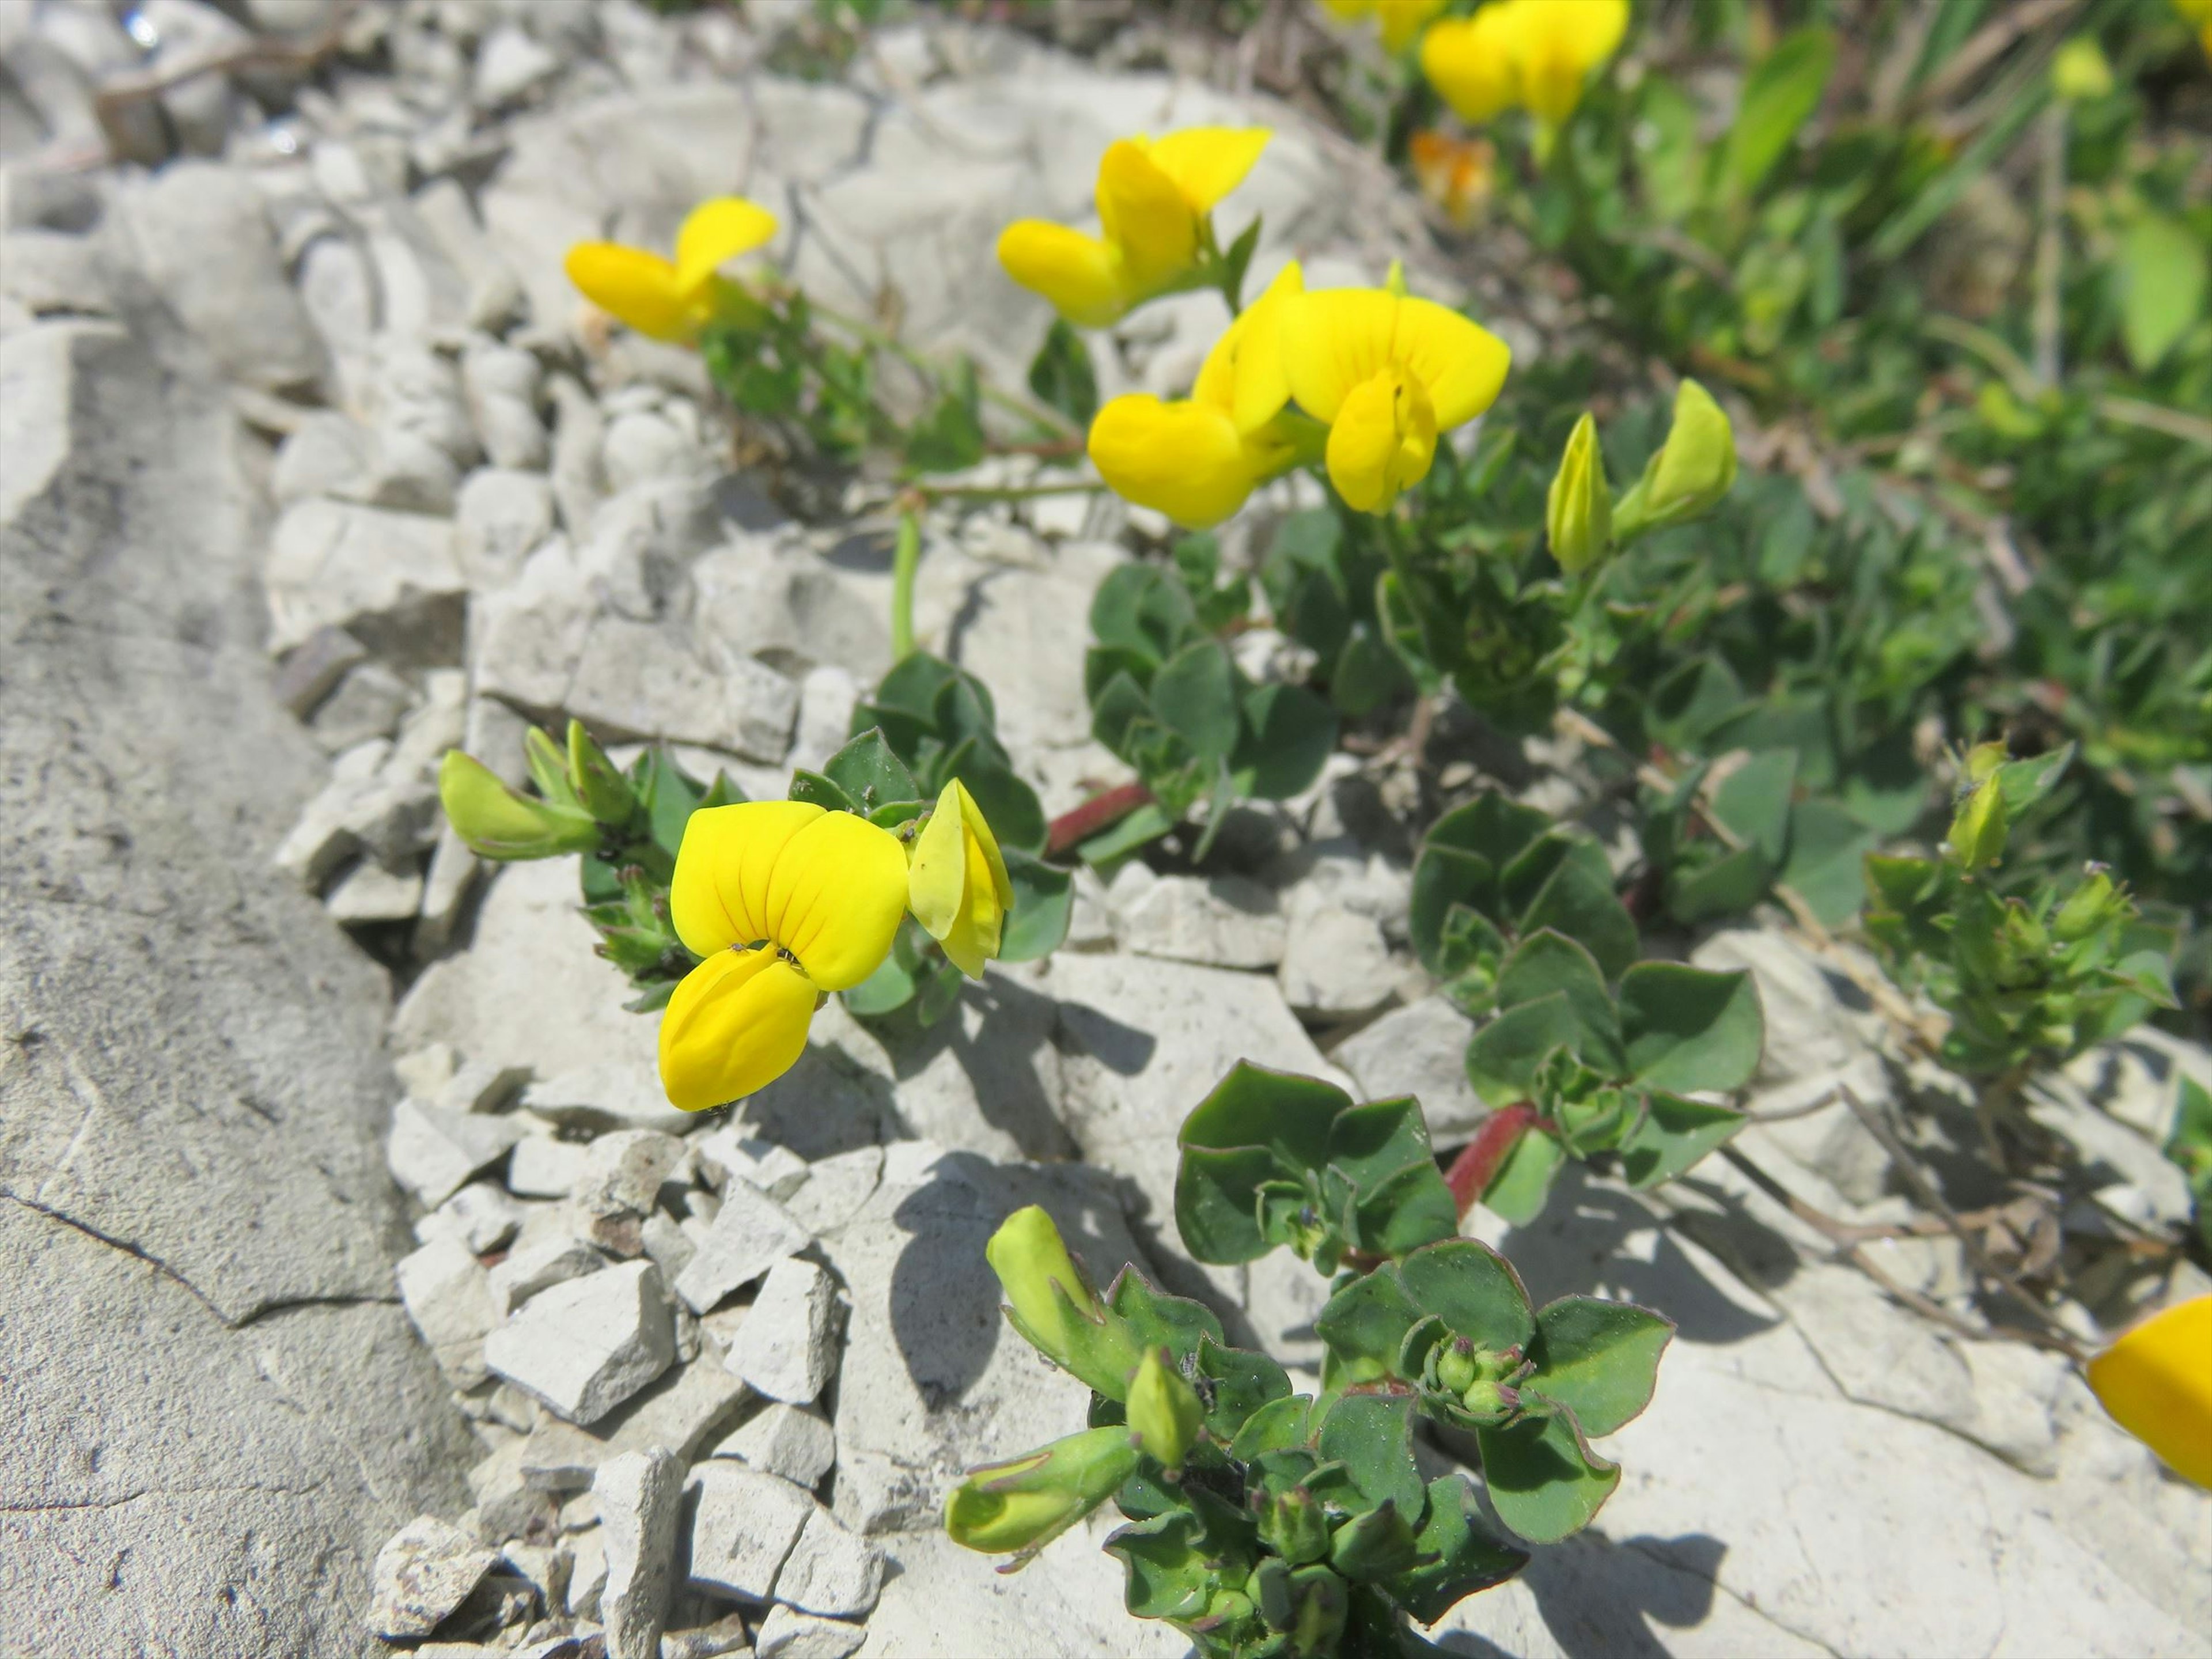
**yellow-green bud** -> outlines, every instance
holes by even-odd
[[[1733,486],[1738,465],[1733,432],[1727,417],[1709,393],[1695,380],[1685,380],[1678,388],[1670,431],[1664,445],[1649,463],[1640,480],[1614,505],[1613,528],[1615,540],[1624,543],[1645,531],[1680,524],[1711,510]]]
[[[1574,426],[1547,498],[1547,532],[1553,556],[1568,575],[1576,577],[1601,561],[1610,550],[1613,532],[1613,503],[1594,417],[1585,411]]]
[[[546,732],[534,726],[526,731],[524,743],[526,762],[533,782],[545,799],[567,807],[580,807],[568,778],[567,754]]]
[[[2071,103],[2105,97],[2113,90],[2114,80],[2110,64],[2094,35],[2079,35],[2067,40],[2056,53],[2050,66],[2052,88],[2060,99]]]
[[[2052,919],[2051,931],[2059,939],[2069,945],[2088,937],[2114,921],[2123,920],[2132,911],[2124,891],[2112,882],[2105,866],[2093,862],[2087,866],[2087,880],[2069,896]]]
[[[1161,1350],[1146,1350],[1130,1383],[1126,1405],[1127,1424],[1143,1451],[1172,1470],[1181,1468],[1200,1431],[1204,1407],[1191,1384],[1164,1361]]]
[[[1385,291],[1400,297],[1404,297],[1409,293],[1402,260],[1394,257],[1387,270],[1383,285]]]
[[[524,796],[464,751],[448,750],[441,764],[438,789],[447,819],[471,850],[486,858],[502,860],[535,860],[592,849],[599,843],[599,828],[591,816],[572,805]]]
[[[1456,1395],[1463,1393],[1477,1378],[1479,1372],[1470,1341],[1458,1337],[1447,1345],[1438,1358],[1437,1366],[1437,1382],[1445,1391]]]
[[[1052,1539],[1114,1494],[1138,1468],[1139,1456],[1125,1429],[1110,1425],[1069,1436],[1021,1457],[974,1469],[945,1500],[945,1524],[947,1534],[958,1544],[986,1553],[1033,1550]]]
[[[617,768],[586,732],[581,722],[572,718],[567,732],[567,774],[568,783],[581,806],[600,823],[616,826],[628,822],[636,810],[636,800]]]
[[[2008,829],[2002,786],[1993,779],[1976,784],[1959,806],[1947,837],[1959,866],[1968,872],[1996,863],[2003,854]]]
[[[1080,1266],[1069,1254],[1050,1216],[1040,1206],[1030,1205],[1009,1216],[986,1244],[986,1256],[1000,1282],[1012,1322],[1040,1352],[1101,1394],[1122,1401],[1141,1356],[1124,1322],[1107,1308]]]

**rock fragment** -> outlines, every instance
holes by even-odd
[[[435,1208],[480,1173],[498,1162],[523,1135],[522,1127],[511,1118],[447,1110],[405,1098],[395,1109],[386,1148],[387,1160],[395,1178],[428,1207]]]
[[[703,1237],[693,1259],[676,1283],[676,1293],[697,1313],[706,1314],[732,1291],[768,1273],[777,1262],[806,1247],[812,1237],[778,1203],[743,1180],[732,1176],[724,1188],[722,1206]]]
[[[868,1635],[864,1626],[798,1612],[779,1605],[772,1609],[756,1635],[756,1659],[848,1659],[857,1651]]]
[[[480,1255],[499,1248],[514,1236],[527,1218],[527,1210],[495,1182],[479,1182],[467,1184],[416,1224],[416,1237],[422,1242],[447,1234],[459,1238],[471,1253]]]
[[[817,1504],[810,1493],[787,1481],[727,1460],[712,1459],[694,1467],[686,1483],[686,1492],[695,1494],[691,1527],[690,1580],[693,1586],[755,1602],[769,1601],[778,1576]]]
[[[840,1523],[827,1510],[817,1507],[810,1514],[776,1580],[775,1596],[779,1603],[811,1613],[850,1618],[863,1617],[876,1605],[885,1571],[883,1552]]]
[[[404,1640],[427,1636],[465,1600],[499,1559],[495,1551],[482,1547],[459,1528],[427,1514],[408,1523],[380,1549],[373,1570],[371,1601],[366,1620],[372,1632],[388,1639]]]
[[[487,1287],[492,1306],[501,1318],[506,1318],[542,1291],[596,1272],[605,1265],[605,1258],[584,1241],[564,1234],[550,1234],[533,1239],[526,1239],[487,1273]]]
[[[594,1481],[607,1573],[599,1601],[609,1659],[659,1659],[659,1646],[674,1577],[676,1545],[684,1481],[683,1464],[665,1449],[625,1453],[601,1467]]]
[[[497,1323],[484,1270],[462,1240],[449,1235],[434,1238],[398,1262],[396,1271],[398,1288],[407,1313],[447,1376],[459,1387],[474,1387],[485,1375],[483,1341]]]
[[[836,1285],[829,1273],[816,1264],[794,1256],[779,1262],[769,1273],[731,1348],[730,1365],[751,1388],[772,1399],[801,1406],[817,1399],[836,1368],[839,1347],[838,1307]]]
[[[487,1366],[533,1395],[558,1415],[574,1423],[593,1423],[661,1374],[674,1359],[673,1323],[657,1269],[649,1262],[629,1262],[544,1290],[485,1340]]]
[[[588,1429],[544,1416],[530,1434],[520,1462],[526,1479],[535,1487],[556,1492],[589,1487],[596,1471],[612,1458],[629,1452],[662,1448],[689,1466],[750,1397],[748,1389],[709,1351],[668,1373]]]
[[[817,1486],[835,1462],[835,1432],[830,1422],[817,1412],[777,1401],[770,1401],[714,1447],[714,1456],[737,1459],[753,1468],[773,1474],[810,1490]]]

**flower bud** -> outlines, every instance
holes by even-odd
[[[1574,426],[1547,499],[1547,533],[1553,556],[1569,576],[1577,576],[1598,562],[1610,550],[1613,530],[1613,504],[1595,422],[1586,411]]]
[[[1319,1500],[1304,1486],[1293,1486],[1279,1492],[1263,1486],[1255,1488],[1251,1501],[1256,1513],[1259,1537],[1267,1548],[1294,1566],[1321,1559],[1328,1552],[1330,1540],[1327,1516]]]
[[[2054,56],[2050,68],[2052,89],[2063,102],[2074,103],[2105,97],[2113,90],[2114,82],[2112,67],[2094,35],[2083,34],[2068,40]]]
[[[1968,872],[1997,863],[2004,850],[2008,830],[2002,787],[1993,780],[1977,784],[1960,805],[1946,838],[1960,866]]]
[[[1680,524],[1711,510],[1731,489],[1738,469],[1733,431],[1723,411],[1698,383],[1685,379],[1677,391],[1671,428],[1666,443],[1650,460],[1639,481],[1614,505],[1613,530],[1616,541],[1624,543],[1644,532]]]
[[[1125,1323],[1107,1308],[1079,1265],[1068,1253],[1050,1216],[1038,1206],[1029,1206],[1008,1217],[986,1245],[986,1256],[1000,1281],[1012,1322],[1038,1351],[1103,1395],[1118,1401],[1127,1398],[1130,1377],[1142,1357]]]
[[[526,731],[524,743],[526,763],[532,781],[544,799],[569,808],[581,808],[568,779],[567,754],[544,731],[533,726]]]
[[[1191,1383],[1164,1363],[1159,1349],[1146,1350],[1128,1387],[1126,1406],[1127,1424],[1143,1451],[1170,1469],[1180,1469],[1200,1429],[1204,1409]]]
[[[1471,1340],[1464,1336],[1454,1338],[1438,1356],[1437,1365],[1437,1381],[1443,1389],[1455,1395],[1463,1394],[1477,1379],[1479,1372]]]
[[[2124,891],[2112,882],[2105,866],[2093,862],[2086,867],[2086,879],[2062,905],[2051,922],[2051,930],[2061,941],[2070,945],[2089,937],[2114,921],[2125,920],[2132,910]]]
[[[605,751],[589,737],[580,721],[571,718],[567,732],[567,778],[580,805],[600,823],[617,826],[627,823],[636,811],[636,800],[624,778]]]
[[[946,1532],[957,1544],[983,1553],[1032,1552],[1079,1521],[1114,1494],[1139,1467],[1139,1454],[1123,1427],[1109,1426],[1079,1432],[1018,1458],[976,1468],[947,1498],[944,1518]]]
[[[483,857],[502,860],[535,860],[589,850],[599,845],[599,828],[591,816],[573,805],[523,796],[478,762],[459,750],[447,750],[440,768],[439,792],[448,821],[470,848]]]

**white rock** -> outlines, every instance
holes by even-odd
[[[1291,923],[1279,980],[1291,1008],[1304,1017],[1334,1018],[1365,1012],[1389,1000],[1400,975],[1378,922],[1342,906],[1328,905],[1304,912]]]
[[[395,873],[370,860],[363,860],[343,875],[325,896],[325,908],[333,921],[345,926],[357,926],[412,921],[420,908],[425,884],[420,871]]]
[[[705,459],[696,444],[686,436],[675,423],[659,412],[641,411],[623,415],[611,422],[605,435],[602,461],[610,487],[618,493],[636,484],[696,475],[702,470]]]
[[[463,574],[471,589],[481,591],[502,586],[517,579],[528,556],[554,532],[554,504],[550,484],[542,474],[496,466],[473,471],[461,483],[456,499],[455,552]]]
[[[675,1577],[675,1554],[684,1486],[684,1465],[666,1450],[656,1449],[622,1454],[601,1466],[592,1484],[606,1565],[606,1577],[600,1598],[600,1620],[605,1627],[607,1659],[658,1659],[660,1636]]]
[[[822,664],[808,670],[800,681],[796,731],[789,762],[793,767],[817,770],[848,741],[852,714],[859,696],[859,688],[850,672],[835,664]]]
[[[786,1207],[798,1222],[816,1237],[842,1225],[857,1212],[880,1182],[884,1157],[880,1146],[868,1146],[817,1160],[808,1166],[807,1179],[786,1200]]]
[[[1465,1052],[1474,1023],[1440,994],[1432,994],[1384,1015],[1340,1042],[1329,1057],[1352,1075],[1360,1100],[1378,1100],[1410,1095],[1420,1100],[1433,1141],[1441,1146],[1467,1139],[1489,1114],[1465,1074]]]
[[[520,470],[541,477],[549,459],[549,438],[537,410],[542,390],[542,372],[532,353],[488,340],[473,341],[461,357],[462,390],[480,442],[495,468]]]
[[[467,1476],[478,1537],[495,1544],[526,1534],[543,1535],[553,1526],[557,1506],[549,1495],[532,1488],[525,1479],[520,1460],[525,1442],[512,1437],[469,1469]]]
[[[671,1105],[660,1084],[656,1064],[647,1059],[603,1060],[543,1077],[525,1092],[524,1102],[536,1114],[569,1127],[598,1130],[651,1129],[678,1134],[696,1125],[696,1119]],[[629,1015],[627,1020],[650,1037],[654,1034],[653,1023]],[[622,981],[611,981],[619,989]]]
[[[523,1475],[532,1486],[557,1492],[589,1486],[595,1472],[610,1458],[630,1451],[664,1449],[686,1465],[696,1460],[751,1395],[744,1385],[708,1351],[671,1371],[588,1429],[543,1414],[532,1430],[520,1455]]]
[[[499,1559],[495,1551],[480,1547],[471,1535],[435,1516],[418,1516],[396,1534],[378,1552],[372,1574],[372,1597],[366,1620],[372,1632],[392,1640],[409,1640],[428,1635],[463,1602]]]
[[[661,1374],[675,1358],[672,1322],[658,1273],[651,1262],[629,1262],[544,1290],[485,1340],[485,1364],[571,1422],[592,1423]]]
[[[372,660],[361,663],[346,671],[336,689],[315,708],[308,722],[317,744],[326,752],[339,757],[366,742],[394,737],[415,699],[412,689],[404,679],[381,663]],[[401,792],[399,801],[410,813],[410,836],[418,836],[425,831],[428,809],[418,805],[418,799],[432,793],[419,787]],[[375,780],[378,804],[381,804],[384,780]]]
[[[514,24],[505,24],[493,30],[480,44],[476,59],[472,98],[478,109],[493,112],[528,94],[558,74],[562,64],[560,58]]]
[[[678,1174],[688,1154],[684,1141],[655,1130],[623,1130],[599,1136],[587,1146],[582,1172],[572,1194],[576,1204],[583,1212],[596,1217],[641,1216],[653,1210],[662,1183]]]
[[[574,1533],[569,1544],[574,1559],[564,1601],[565,1610],[572,1618],[597,1619],[608,1573],[604,1532],[596,1523]]]
[[[798,705],[798,689],[788,678],[754,659],[730,653],[710,635],[691,641],[661,626],[604,616],[591,624],[563,705],[609,735],[697,744],[770,764],[781,762],[788,748]]]
[[[1272,890],[1242,877],[1156,876],[1138,860],[1123,866],[1109,890],[1117,935],[1125,948],[1140,954],[1215,967],[1273,969],[1284,960],[1288,933]]]
[[[301,643],[323,626],[343,627],[378,654],[403,662],[458,661],[461,599],[465,589],[450,523],[441,520],[336,501],[307,499],[294,506],[277,522],[264,574],[271,615],[270,650],[280,653]]]
[[[823,1268],[801,1258],[791,1257],[777,1263],[770,1271],[731,1351],[730,1366],[761,1395],[793,1405],[814,1401],[836,1369],[839,1352],[838,1307],[835,1282]]]
[[[91,238],[44,229],[23,229],[0,235],[0,298],[13,300],[34,317],[59,313],[88,315],[111,315],[114,306],[96,242]]]
[[[496,1183],[471,1182],[416,1224],[416,1237],[423,1243],[440,1236],[458,1237],[471,1253],[480,1255],[506,1243],[521,1226],[528,1212]]]
[[[697,1313],[705,1314],[732,1291],[752,1281],[811,1242],[811,1237],[781,1206],[739,1179],[731,1178],[723,1190],[723,1205],[690,1263],[675,1285],[676,1293]]]
[[[487,1286],[492,1306],[500,1318],[506,1318],[542,1291],[595,1272],[606,1265],[605,1258],[586,1243],[572,1237],[556,1235],[520,1242],[507,1257],[489,1270]]]
[[[514,1145],[506,1175],[509,1190],[520,1195],[545,1198],[568,1198],[584,1175],[589,1151],[588,1144],[561,1140],[550,1134],[526,1134]]]
[[[758,1603],[769,1600],[778,1576],[809,1517],[819,1506],[806,1491],[780,1478],[727,1460],[711,1459],[693,1468],[685,1486],[692,1504],[689,1582],[695,1587]]]
[[[756,1634],[756,1659],[848,1659],[867,1638],[867,1630],[860,1625],[797,1612],[781,1605],[773,1607]]]
[[[714,1456],[732,1458],[809,1489],[816,1487],[836,1462],[835,1430],[817,1411],[770,1401],[712,1449]]]
[[[469,1113],[495,1113],[503,1110],[530,1076],[528,1068],[481,1060],[457,1061],[426,1091],[414,1091],[417,1097],[446,1110]]]
[[[639,1229],[641,1250],[660,1270],[665,1281],[672,1283],[689,1264],[706,1231],[704,1224],[680,1224],[664,1211],[655,1211],[645,1217]],[[697,1224],[701,1238],[695,1238],[685,1230],[687,1224]]]
[[[404,1098],[394,1109],[392,1129],[386,1144],[387,1159],[395,1178],[428,1207],[439,1206],[476,1176],[498,1162],[523,1135],[522,1127],[511,1118],[447,1110]]]
[[[490,1297],[485,1270],[462,1241],[449,1236],[432,1239],[400,1261],[396,1270],[398,1287],[410,1318],[443,1371],[458,1387],[474,1387],[485,1375],[483,1344],[499,1320]]]
[[[788,1200],[811,1176],[808,1163],[779,1144],[742,1135],[733,1126],[725,1124],[690,1143],[712,1180],[719,1185],[732,1176],[781,1203]]]
[[[810,1514],[777,1578],[774,1593],[777,1602],[808,1613],[842,1618],[863,1618],[875,1605],[881,1590],[885,1564],[882,1551],[843,1527],[826,1510],[817,1508]]]
[[[319,888],[345,860],[365,849],[365,838],[371,838],[396,851],[404,845],[417,820],[426,818],[428,808],[410,797],[398,796],[386,783],[383,770],[392,750],[388,739],[375,737],[352,747],[339,757],[323,788],[302,808],[299,819],[278,847],[272,861],[311,889]]]

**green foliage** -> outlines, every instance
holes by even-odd
[[[2180,1082],[2173,1125],[2165,1146],[2166,1156],[2183,1171],[2192,1196],[2197,1231],[2208,1246],[2212,1246],[2212,1093],[2193,1077],[2184,1077]]]
[[[947,1531],[969,1547],[1027,1556],[1112,1494],[1127,1521],[1104,1547],[1125,1564],[1128,1611],[1174,1624],[1206,1659],[1414,1654],[1432,1651],[1409,1621],[1432,1623],[1463,1598],[1509,1579],[1529,1559],[1527,1550],[1491,1528],[1467,1474],[1422,1481],[1412,1440],[1419,1417],[1474,1434],[1492,1508],[1524,1540],[1554,1542],[1588,1524],[1620,1478],[1588,1439],[1620,1428],[1650,1401],[1670,1324],[1635,1305],[1571,1297],[1534,1310],[1512,1267],[1487,1246],[1451,1237],[1456,1218],[1413,1102],[1356,1106],[1331,1085],[1244,1065],[1232,1072],[1185,1123],[1176,1209],[1186,1246],[1202,1261],[1246,1261],[1286,1243],[1325,1271],[1348,1261],[1317,1324],[1328,1350],[1321,1395],[1300,1395],[1273,1359],[1225,1345],[1218,1320],[1200,1304],[1164,1295],[1126,1267],[1100,1305],[1066,1297],[1085,1346],[1145,1356],[1117,1375],[1092,1367],[1091,1428],[1022,1457],[974,1471],[947,1502]],[[1043,1264],[1055,1296],[1069,1279],[1087,1285],[1039,1210],[1012,1217],[990,1247],[995,1267],[1018,1254],[1001,1242],[1019,1231],[1023,1261]],[[1017,1329],[1032,1334],[1038,1291],[1019,1278],[1006,1279]],[[1300,1215],[1288,1212],[1276,1186],[1306,1194]],[[1039,1345],[1054,1358],[1063,1346],[1057,1334]]]
[[[1864,921],[1868,937],[1889,975],[1905,988],[1923,992],[1952,1018],[1943,1058],[1962,1072],[1987,1074],[2061,1062],[2135,1024],[2154,1008],[2177,1006],[2170,978],[2171,932],[2145,923],[2127,890],[2094,863],[2072,882],[2039,881],[2023,895],[2000,891],[2009,824],[2028,815],[2057,784],[2072,756],[2071,748],[2029,760],[2008,761],[1998,744],[1980,748],[1966,758],[1969,781],[1940,858],[1869,855],[1866,877],[1872,899]]]
[[[1300,685],[1254,684],[1237,665],[1219,634],[1244,614],[1250,599],[1244,577],[1222,581],[1217,546],[1210,537],[1186,537],[1177,543],[1172,568],[1130,563],[1110,573],[1093,600],[1090,622],[1096,642],[1086,654],[1084,674],[1097,739],[1137,770],[1160,809],[1141,828],[1158,834],[1202,808],[1201,855],[1231,805],[1245,798],[1281,799],[1310,784],[1336,742],[1336,717],[1321,700]],[[1135,843],[1127,825],[1121,833],[1082,850],[1094,860],[1121,854]]]

